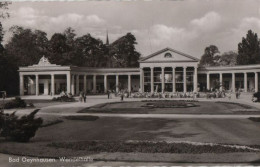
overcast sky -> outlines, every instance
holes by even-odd
[[[62,32],[68,27],[75,29],[78,36],[89,33],[93,36],[105,41],[106,35],[108,29],[110,42],[114,42],[113,41],[129,32],[133,33],[136,37],[138,43],[137,50],[144,56],[161,49],[168,47],[178,50],[196,57],[200,58],[203,53],[206,46],[213,44],[217,46],[222,53],[231,50],[237,50],[237,45],[250,28],[260,36],[260,0],[186,0],[182,1],[110,1],[68,2],[14,2],[9,6],[10,18],[3,21],[4,30],[8,30],[11,26],[16,25],[42,30],[47,32],[49,39],[54,32]],[[7,34],[5,38],[5,42],[11,37]]]

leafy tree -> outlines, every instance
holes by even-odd
[[[119,67],[138,67],[138,61],[140,57],[140,53],[136,51],[135,46],[137,44],[135,36],[130,33],[127,33],[126,35],[120,38],[114,42],[109,46],[110,58],[111,59],[112,59],[114,65],[112,66]]]
[[[81,37],[77,38],[75,44],[76,42],[77,54],[76,52],[77,60],[80,61],[76,64],[83,66],[92,67],[106,67],[107,65],[107,60],[108,58],[106,54],[105,55],[106,47],[101,40],[93,38],[90,34],[88,34]]]
[[[205,67],[210,66],[214,66],[219,65],[218,60],[219,62],[220,56],[217,54],[220,53],[217,47],[218,46],[213,45],[209,45],[211,46],[206,47],[204,51],[204,53],[201,58],[200,62],[200,66],[204,66]]]
[[[242,38],[242,43],[241,41],[238,45],[238,51],[237,64],[242,65],[252,64],[256,64],[260,63],[260,43],[257,34],[255,33],[251,30],[249,30],[246,36]]]
[[[70,60],[71,60],[67,53],[68,53],[70,49],[68,44],[67,43],[66,37],[65,34],[58,33],[54,33],[49,42],[49,52],[50,52],[49,56],[48,56],[52,64],[53,63],[61,65],[69,65],[71,64]]]
[[[233,51],[228,51],[230,52],[226,52],[221,55],[219,61],[219,65],[224,66],[233,66],[237,64],[237,55],[238,55],[237,53]]]
[[[10,29],[10,30],[13,34],[11,40],[7,43],[5,47],[7,56],[10,57],[14,58],[16,61],[16,65],[19,66],[26,66],[38,63],[39,59],[44,55],[48,54],[47,52],[48,42],[47,35],[45,32],[38,30],[33,31],[30,29],[24,29],[23,27],[15,26]]]

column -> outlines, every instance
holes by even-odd
[[[161,72],[162,76],[161,81],[162,87],[161,85],[162,89],[162,92],[164,92],[165,86],[165,76],[164,71],[165,67],[161,67],[162,73]]]
[[[223,89],[223,77],[222,73],[219,73],[219,75],[220,79],[219,77],[220,85],[220,91],[224,90]]]
[[[236,91],[235,88],[235,73],[232,73],[232,91],[235,92]]]
[[[53,97],[55,94],[55,81],[54,74],[52,74],[51,77],[51,93]]]
[[[176,91],[176,85],[175,72],[175,68],[177,67],[172,67],[172,90],[174,94]]]
[[[149,68],[151,69],[151,93],[154,93],[154,67]]]
[[[75,75],[73,73],[72,77],[71,81],[72,79],[71,91],[72,95],[75,95]]]
[[[93,75],[93,93],[96,93],[96,75]]]
[[[39,94],[39,75],[37,73],[35,76],[35,80],[36,84],[35,82],[36,86],[36,96],[40,95]]]
[[[143,75],[143,68],[140,68],[140,92],[142,93],[144,91],[143,88],[143,78],[144,80]]]
[[[247,83],[247,73],[245,71],[244,76],[244,92],[247,92],[247,86],[248,88]]]
[[[131,75],[129,73],[128,78],[128,92],[130,93],[132,91],[131,82]]]
[[[197,82],[198,77],[197,74],[198,76],[197,72],[197,68],[195,65],[194,69],[194,73],[193,76],[194,74],[193,79],[193,88],[194,86],[193,91],[196,92],[198,91],[198,80]]]
[[[70,73],[68,73],[67,75],[66,73],[67,85],[67,93],[71,93],[71,80]]]
[[[79,95],[79,75],[76,75],[76,95]]]
[[[187,85],[186,72],[186,68],[184,65],[183,70],[183,87],[184,89],[183,90],[185,94],[187,91]]]
[[[104,75],[104,93],[107,93],[107,75]]]
[[[211,74],[207,73],[207,90],[210,90],[210,75]]]
[[[23,96],[24,94],[24,77],[21,73],[20,75],[20,96]]]
[[[258,72],[255,72],[255,92],[258,92]]]
[[[116,91],[118,94],[119,90],[119,75],[116,75]]]
[[[86,80],[87,76],[85,74],[83,77],[83,89],[85,93],[87,90],[87,88],[86,85],[87,87],[86,83],[87,85]]]

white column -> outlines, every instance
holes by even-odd
[[[232,73],[232,91],[235,92],[236,91],[235,88],[235,73]]]
[[[196,92],[198,91],[198,77],[197,70],[197,66],[194,67],[193,81],[193,88],[194,86],[193,91]]]
[[[248,88],[247,83],[247,72],[244,72],[244,92],[247,92],[247,86]]]
[[[210,90],[210,75],[211,74],[207,73],[207,90]]]
[[[144,81],[143,72],[143,68],[140,68],[140,91],[143,92],[144,92],[143,88],[144,88],[143,84],[144,85],[143,79]]]
[[[219,77],[220,83],[220,91],[224,90],[223,89],[223,77],[222,73],[219,73],[219,75],[220,79]]]
[[[151,69],[151,93],[154,93],[154,67],[149,68]]]
[[[258,92],[258,72],[255,72],[255,92]]]
[[[51,77],[51,93],[54,97],[55,93],[55,81],[54,74],[52,74]]]
[[[39,94],[39,75],[37,74],[36,73],[35,77],[36,91],[36,96],[40,95]]]
[[[84,74],[83,81],[83,89],[85,93],[87,90],[87,86],[86,83],[87,85],[86,80],[87,76],[85,75]]]
[[[132,91],[131,82],[131,75],[129,73],[128,78],[128,92],[130,93]]]
[[[79,95],[79,75],[76,75],[76,95]]]
[[[20,96],[23,96],[24,94],[24,77],[21,73],[20,75]]]
[[[96,75],[93,75],[93,92],[96,93]]]
[[[71,93],[71,80],[70,73],[68,73],[67,75],[66,73],[67,85],[67,93]]]
[[[165,76],[164,71],[165,67],[161,67],[162,73],[161,71],[162,76],[161,80],[162,78],[161,82],[162,80],[161,84],[163,85],[161,85],[162,89],[162,92],[166,91],[164,90],[165,88]]]
[[[119,90],[119,75],[116,75],[116,91],[118,94]]]
[[[72,95],[75,95],[75,75],[73,73],[72,77],[71,81],[72,79],[71,91]]]
[[[172,92],[175,93],[176,91],[176,85],[175,72],[175,68],[177,67],[172,67]]]
[[[187,91],[187,85],[186,72],[186,68],[184,65],[183,70],[183,84],[184,90],[183,88],[185,94]]]
[[[107,75],[104,75],[104,93],[108,92],[107,91]]]

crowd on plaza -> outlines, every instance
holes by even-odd
[[[125,89],[121,89],[118,93],[112,90],[108,90],[106,93],[107,94],[107,98],[110,99],[114,97],[120,97],[121,101],[123,101],[125,97],[126,98],[193,98],[191,99],[202,98],[212,99],[219,98],[226,98],[231,99],[231,97],[235,97],[237,99],[239,98],[242,91],[241,89],[236,89],[236,91],[234,92],[223,89],[224,90],[214,89],[208,90],[204,92],[192,92],[192,91],[184,93],[184,92],[136,92],[132,92]],[[79,94],[79,102],[83,102],[86,103],[87,99],[87,95],[91,95],[86,93],[88,92],[81,91]],[[71,94],[67,94],[63,92],[62,91],[61,96],[64,96],[73,97]]]

